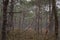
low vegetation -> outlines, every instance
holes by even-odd
[[[13,29],[15,30],[11,30],[8,34],[7,32],[7,40],[39,40],[37,39],[42,40],[54,40],[54,33],[49,35],[50,34],[45,34],[44,30],[43,33],[39,32],[39,34],[37,31],[33,30],[28,30],[23,32],[22,30],[18,29]],[[0,34],[0,40],[1,38],[1,32]]]

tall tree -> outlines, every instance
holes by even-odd
[[[38,37],[37,40],[39,40],[39,33],[40,23],[40,19],[41,7],[41,0],[36,0],[35,2],[37,7],[36,10],[36,17],[35,21],[36,19],[36,23],[37,33]]]
[[[23,30],[24,21],[25,15],[25,10],[21,11],[20,17],[21,15],[20,27],[22,27]]]
[[[58,40],[58,18],[57,13],[56,4],[56,0],[52,0],[52,13],[54,14],[55,20],[55,40]]]
[[[51,7],[52,9],[52,4],[51,0],[49,0],[49,19],[48,23],[49,21],[48,28],[49,26],[49,31],[52,32],[52,31],[53,27],[52,29],[53,25],[53,15],[52,11]]]
[[[14,0],[11,0],[10,3],[10,11],[9,9],[10,13],[9,11],[9,17],[8,21],[9,27],[8,34],[10,30],[14,31],[13,20],[14,11],[13,13],[14,7]],[[13,40],[14,40],[14,36],[13,35]]]
[[[0,40],[6,40],[6,35],[7,37],[6,33],[7,21],[7,9],[9,1],[10,0],[3,0],[3,21],[2,32],[2,39]]]
[[[13,14],[14,4],[14,0],[11,0],[11,1],[10,5],[11,3],[10,8],[10,14],[9,12],[10,18],[10,28],[14,28],[13,25],[13,16],[14,12]]]

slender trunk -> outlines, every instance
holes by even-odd
[[[7,23],[7,8],[9,1],[10,0],[3,0],[3,20],[2,31],[2,39],[0,40],[6,40],[6,35],[7,37],[6,33]]]
[[[41,4],[41,0],[36,0],[36,7],[37,5],[36,14],[36,21],[37,33],[38,37],[37,40],[41,39],[39,38],[39,34],[40,24],[40,16]]]
[[[13,14],[14,3],[13,5],[14,1],[15,0],[11,0],[10,11],[9,16],[10,14],[10,25],[11,29],[14,29],[13,22],[13,16],[14,12]]]
[[[19,23],[19,29],[21,26],[21,30],[23,30],[24,23],[25,13],[26,13],[25,10],[23,11],[21,11]]]
[[[10,11],[9,16],[10,14],[10,30],[14,31],[13,21],[13,17],[14,13],[13,14],[14,4],[14,0],[11,0]],[[13,40],[15,40],[14,35],[13,36]]]
[[[54,14],[55,20],[55,40],[58,40],[58,18],[57,13],[56,4],[56,0],[52,0],[52,13]]]
[[[52,9],[52,4],[51,0],[49,0],[49,22],[48,20],[49,24],[48,25],[50,33],[52,33],[53,29],[53,15],[52,11],[51,7]]]

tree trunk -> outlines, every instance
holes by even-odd
[[[57,13],[56,4],[56,0],[52,0],[52,13],[54,14],[55,20],[55,40],[58,40],[58,18]]]
[[[9,16],[10,14],[10,28],[13,29],[14,29],[13,22],[13,16],[14,12],[13,14],[14,3],[13,5],[14,1],[15,0],[11,0],[10,11]]]
[[[6,40],[6,35],[7,37],[6,33],[7,23],[7,8],[9,1],[10,0],[3,0],[3,20],[2,31],[2,39],[0,40]]]
[[[36,0],[36,2],[35,2],[37,7],[36,10],[36,20],[35,18],[36,22],[37,34],[38,37],[37,40],[41,39],[39,38],[39,34],[40,24],[41,15],[40,17],[41,12],[40,14],[41,10],[41,0]]]
[[[49,0],[49,19],[48,17],[49,21],[48,20],[49,24],[48,25],[50,33],[52,33],[53,29],[53,15],[52,11],[51,7],[52,9],[52,4],[51,0]]]

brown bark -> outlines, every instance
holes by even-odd
[[[0,40],[6,40],[6,35],[7,37],[6,33],[7,23],[7,8],[9,1],[10,0],[3,0],[3,20],[2,31],[2,39]]]
[[[54,14],[55,20],[55,40],[58,40],[58,18],[57,13],[56,4],[56,0],[52,0],[52,13]]]
[[[14,6],[13,2],[14,4],[14,0],[11,0],[10,11],[9,16],[10,14],[10,28],[13,29],[14,28],[13,23],[13,17],[14,13],[13,12]]]
[[[53,1],[49,0],[49,25],[48,23],[49,31],[52,32],[53,30],[53,17],[52,8],[51,10],[52,6],[52,2]]]
[[[36,20],[35,18],[36,22],[37,33],[38,37],[37,40],[39,40],[39,35],[40,23],[41,15],[40,17],[41,7],[41,0],[36,0],[35,3],[37,7],[36,10]]]

